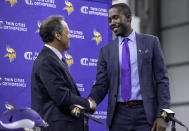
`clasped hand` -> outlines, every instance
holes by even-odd
[[[152,131],[166,131],[166,128],[167,124],[164,119],[160,118],[156,118],[156,119],[151,130]]]
[[[93,114],[96,110],[96,106],[97,106],[96,102],[90,97],[88,99],[92,104],[92,108],[91,108],[89,113]]]

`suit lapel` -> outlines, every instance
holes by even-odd
[[[118,86],[119,88],[119,83],[120,79],[119,81],[120,77],[119,78],[120,74],[120,70],[119,55],[119,41],[117,37],[112,43],[112,45],[110,49],[111,49],[111,55],[112,53],[111,57],[112,56],[110,60],[113,62],[111,64],[113,65],[112,69],[113,67],[115,69],[117,74],[114,76],[118,76],[114,78],[116,78],[117,79],[114,84],[116,86],[112,86],[115,87],[113,89],[116,93],[117,95],[118,93],[118,88],[119,90]],[[110,70],[113,71],[115,70]]]
[[[142,67],[143,57],[144,53],[145,45],[144,39],[142,38],[140,34],[136,33],[136,38],[137,50],[137,54],[138,68],[139,74],[140,74]]]
[[[113,42],[113,46],[112,44],[113,48],[111,48],[112,50],[113,56],[116,57],[112,59],[115,60],[115,67],[118,67],[117,69],[119,70],[120,67],[119,66],[119,42],[117,37]]]
[[[66,73],[67,76],[70,81],[70,82],[73,86],[73,89],[74,87],[78,95],[80,95],[80,93],[76,85],[74,80],[71,75],[69,69],[68,71],[68,67],[62,62],[64,61],[61,61],[58,57],[52,50],[47,47],[45,47],[44,45],[43,50],[45,50],[55,58],[57,62],[61,65],[63,69]]]
[[[61,64],[69,79],[70,81],[71,79],[71,85],[72,83],[73,87],[75,87],[77,94],[80,95],[80,93],[78,89],[72,76],[71,75],[71,74],[68,68],[63,62],[63,60],[62,62],[59,58],[58,60],[60,64]]]

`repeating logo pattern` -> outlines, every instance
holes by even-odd
[[[25,3],[28,5],[33,5],[32,0],[25,0]]]
[[[24,56],[25,60],[32,61],[34,61],[37,57],[39,53],[40,52],[36,52],[26,51],[24,54]]]
[[[108,16],[107,9],[103,8],[100,8],[92,6],[81,6],[80,10],[82,14],[89,15],[94,15],[106,17]]]
[[[88,14],[88,8],[90,8],[86,6],[82,6],[81,9],[81,13],[86,14]]]
[[[5,104],[5,108],[8,110],[10,110],[14,108],[15,107],[9,104],[8,103],[7,101]]]
[[[37,43],[43,42],[39,39],[40,26],[42,21],[41,17],[46,17],[52,15],[60,14],[61,12],[56,12],[60,9],[66,17],[70,23],[72,30],[69,31],[72,37],[73,46],[79,47],[84,46],[83,52],[79,53],[75,57],[71,49],[69,53],[64,53],[66,63],[70,68],[71,72],[75,68],[83,73],[84,77],[80,78],[76,78],[78,90],[82,93],[87,93],[88,91],[89,80],[92,86],[94,79],[91,75],[96,71],[97,62],[98,60],[96,54],[100,47],[98,45],[102,43],[107,43],[105,35],[101,31],[99,26],[95,27],[96,24],[92,24],[100,21],[101,24],[106,23],[107,11],[106,6],[98,4],[92,4],[88,2],[84,1],[77,5],[81,1],[65,0],[2,0],[6,7],[2,6],[10,10],[0,19],[0,29],[3,33],[1,40],[5,45],[2,45],[3,52],[1,56],[7,64],[2,65],[3,67],[1,71],[3,76],[0,76],[0,88],[5,89],[5,93],[11,98],[11,101],[4,100],[4,98],[1,98],[3,102],[2,105],[4,110],[10,110],[14,108],[17,108],[15,104],[19,102],[18,106],[22,105],[26,106],[29,101],[20,97],[12,98],[12,94],[16,94],[21,91],[20,96],[26,93],[24,89],[29,88],[31,83],[26,80],[30,79],[27,71],[31,72],[33,61],[37,58],[40,48],[43,44],[39,46]],[[106,113],[103,111],[97,111],[94,115],[101,119],[105,119]],[[91,41],[94,47],[91,51],[87,46],[91,47]],[[19,11],[24,11],[23,16],[19,16]],[[28,19],[27,13],[35,16]],[[74,26],[77,21],[72,21],[79,18],[78,25]],[[10,70],[9,66],[15,66]],[[91,73],[87,74],[89,69]],[[26,74],[20,74],[26,71]],[[19,75],[24,76],[21,79]],[[18,70],[12,71],[17,68],[18,66]],[[15,41],[13,45],[11,41]],[[11,44],[7,47],[6,44]],[[31,14],[31,12],[34,12],[35,14]],[[11,94],[8,92],[13,92]],[[76,64],[73,66],[71,65]]]
[[[30,6],[34,6],[45,7],[52,8],[56,8],[55,0],[25,0],[25,4]]]
[[[94,37],[93,36],[92,40],[95,40],[97,45],[102,41],[102,37],[100,33],[95,30],[93,31]]]
[[[66,7],[64,7],[64,10],[67,10],[68,15],[70,15],[74,10],[74,8],[71,2],[68,2],[68,0],[65,0],[65,3]]]
[[[20,22],[15,21],[11,21],[7,19],[8,20],[0,20],[0,31],[2,28],[2,30],[17,31],[23,32],[27,32],[28,30],[27,26],[25,22],[22,22],[18,21]]]
[[[69,67],[74,63],[73,60],[72,56],[66,52],[64,53],[64,57],[67,59],[65,60],[68,65],[68,67]]]
[[[41,25],[41,22],[39,21],[37,22],[38,30],[37,28],[36,33],[39,33],[40,31],[40,29],[39,29]]]
[[[12,8],[15,4],[16,2],[17,4],[17,0],[7,0],[5,1],[10,2]]]
[[[11,63],[16,57],[16,53],[15,50],[11,48],[8,46],[7,45],[6,49],[8,53],[4,56],[7,57],[8,57]]]
[[[80,64],[83,66],[88,66],[92,67],[93,66],[97,66],[97,62],[99,60],[95,58],[87,58],[85,57],[80,59]]]

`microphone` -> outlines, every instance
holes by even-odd
[[[162,114],[161,115],[166,122],[173,121],[177,122],[178,123],[183,126],[184,124],[175,118],[174,117],[175,114],[172,110],[168,109],[162,109]]]
[[[172,121],[177,123],[186,128],[187,130],[188,131],[188,129],[182,122],[178,120],[174,117],[175,114],[176,113],[169,109],[162,109],[161,114],[162,112],[161,117],[167,122]]]
[[[83,107],[79,105],[72,105],[70,106],[71,114],[71,115],[76,117],[79,118],[83,116],[81,115],[84,111],[85,113],[85,111],[84,107]],[[82,112],[82,113],[81,114],[81,112]]]
[[[71,114],[71,115],[76,116],[74,117],[80,118],[84,117],[88,119],[90,119],[98,123],[106,126],[104,123],[94,117],[90,116],[89,114],[85,112],[85,108],[79,105],[72,105],[70,106]]]

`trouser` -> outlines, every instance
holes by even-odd
[[[130,106],[118,103],[115,111],[115,115],[114,115],[112,123],[110,127],[110,131],[150,131],[152,127],[147,121],[145,114],[145,113],[143,105]]]

